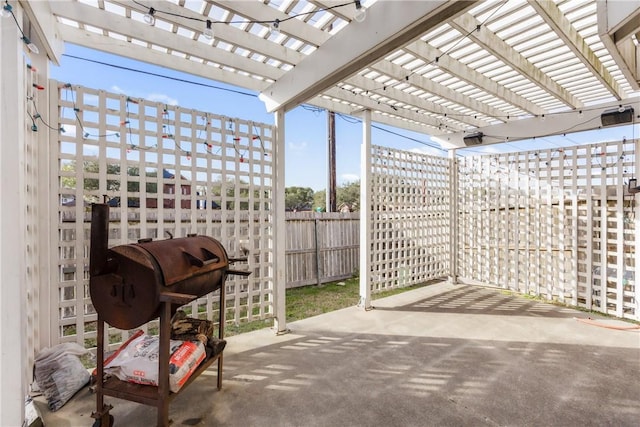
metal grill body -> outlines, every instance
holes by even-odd
[[[188,236],[190,237],[153,241],[144,241],[134,244],[117,246],[108,250],[103,270],[91,276],[90,285],[91,298],[96,311],[101,314],[106,322],[115,327],[126,330],[136,328],[160,316],[161,294],[168,292],[192,295],[196,297],[200,297],[219,289],[225,280],[229,265],[229,259],[223,246],[216,240],[207,236]]]

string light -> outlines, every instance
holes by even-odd
[[[39,114],[37,112],[35,117],[33,116],[28,112],[27,112],[32,122],[31,130],[34,132],[38,132],[38,128],[35,122],[35,118],[39,118]]]
[[[12,6],[8,4],[8,1],[6,1],[1,13],[3,18],[4,17],[7,18],[12,16]]]
[[[26,36],[19,23],[12,9],[11,5],[8,4],[8,0],[3,7],[2,12],[2,17],[12,17],[22,36],[21,39],[25,44],[30,51],[35,54],[39,54],[39,50],[37,46]]]
[[[143,18],[144,20],[147,24],[152,26],[155,25],[156,18],[154,17],[156,11],[155,10],[153,7],[150,7],[147,14],[145,14]]]
[[[273,36],[277,36],[280,35],[280,31],[279,24],[280,26],[280,21],[279,19],[275,19],[272,23],[270,29],[271,33]]]
[[[206,21],[206,28],[204,32],[203,33],[204,37],[209,40],[213,39],[214,35],[212,27],[212,21],[208,19]]]
[[[363,22],[366,18],[366,8],[362,6],[361,1],[359,0],[355,0],[356,13],[354,17],[354,20],[358,22]]]
[[[148,11],[144,16],[144,21],[150,25],[155,25],[156,16],[159,14],[183,18],[195,21],[199,21],[207,23],[209,20],[212,24],[265,24],[272,28],[276,25],[279,29],[281,23],[303,16],[313,15],[320,12],[324,12],[354,4],[356,5],[357,12],[354,19],[360,23],[366,17],[366,8],[362,6],[360,0],[350,1],[324,8],[320,8],[315,10],[289,15],[285,18],[272,20],[249,20],[227,21],[214,21],[204,18],[202,19],[191,16],[187,16],[172,12],[157,9],[153,7],[149,7],[140,2],[136,0],[131,0],[137,5],[146,9],[148,7]]]
[[[32,121],[31,130],[35,132],[39,130],[36,124],[36,120],[39,120],[49,129],[57,131],[61,133],[65,133],[66,131],[63,126],[56,128],[52,126],[43,119],[41,115],[38,111],[34,100],[31,96],[30,100],[33,104],[35,112],[33,115],[27,112]]]

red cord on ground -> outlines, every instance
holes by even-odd
[[[600,327],[617,330],[635,330],[640,329],[640,325],[631,326],[627,327],[623,326],[608,325],[594,320],[590,318],[583,319],[574,317],[574,319],[587,324]]]

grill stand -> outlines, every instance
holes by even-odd
[[[104,396],[111,396],[117,398],[157,407],[157,427],[169,427],[169,403],[176,396],[212,364],[217,360],[217,389],[221,390],[222,384],[223,351],[204,360],[193,373],[178,393],[171,393],[169,387],[169,371],[171,323],[171,307],[185,305],[198,298],[198,296],[166,292],[160,295],[161,308],[159,334],[159,369],[158,386],[141,385],[122,381],[115,377],[111,377],[104,382],[104,374],[104,333],[105,323],[99,312],[97,319],[97,349],[96,390],[96,404],[97,410],[90,415],[95,421],[92,427],[112,427],[115,418],[108,412],[114,407],[104,403]],[[224,339],[225,305],[225,284],[223,279],[220,287],[218,339]]]

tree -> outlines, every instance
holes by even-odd
[[[132,177],[140,177],[140,171],[138,167],[134,166],[130,166],[127,171],[128,178],[126,178],[128,192],[140,192],[140,184],[139,179],[129,179]],[[82,166],[85,173],[97,174],[99,171],[99,164],[97,160],[84,160]],[[109,192],[119,192],[122,178],[108,178],[106,184],[106,190]],[[84,178],[82,190],[99,190],[99,180],[96,178]],[[62,188],[69,189],[76,189],[77,182],[75,176],[66,176],[61,178],[61,182]],[[108,177],[121,176],[121,168],[119,164],[106,164]],[[61,170],[67,172],[76,172],[77,161],[74,160],[66,162],[61,166]],[[153,182],[147,182],[146,187],[147,193],[153,193],[157,192],[157,183]],[[146,171],[147,177],[157,177],[157,171]]]
[[[297,210],[310,210],[313,204],[314,200],[314,194],[313,189],[306,187],[286,187],[285,190],[285,206],[286,210],[294,211]]]
[[[314,193],[313,202],[313,209],[315,210],[326,211],[326,190],[321,190]]]
[[[353,211],[358,211],[360,207],[360,182],[358,181],[343,184],[337,188],[337,203],[339,208],[342,205],[347,205]],[[314,210],[319,208],[322,211],[326,211],[326,190],[318,190],[313,197],[313,208]]]
[[[352,211],[358,211],[360,207],[360,181],[355,181],[350,183],[346,183],[338,187],[337,192],[337,205],[340,206],[344,204],[349,206]]]

